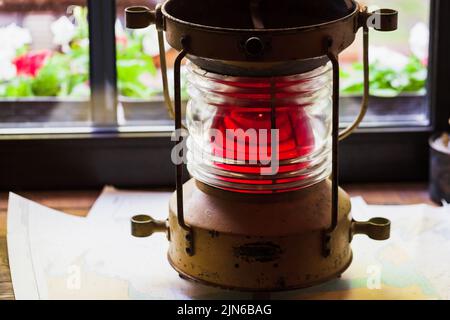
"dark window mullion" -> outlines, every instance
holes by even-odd
[[[446,0],[431,0],[431,17],[430,21],[431,49],[431,55],[429,90],[431,98],[432,114],[432,122],[435,130],[438,131],[448,130],[450,114],[450,96],[449,92],[450,74],[450,64],[448,59],[450,56],[450,38],[447,33],[450,29],[450,1]]]
[[[115,36],[116,0],[88,0],[89,38],[90,36],[90,80],[92,92],[92,104],[91,113],[93,125],[97,127],[109,127],[117,125],[117,108],[116,59]]]

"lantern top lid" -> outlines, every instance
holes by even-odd
[[[362,7],[354,0],[233,0],[168,0],[160,8],[160,18],[157,9],[155,20],[163,22],[160,28],[165,30],[167,40],[171,46],[178,50],[187,49],[190,56],[206,59],[229,61],[256,62],[275,62],[310,59],[325,56],[329,48],[328,39],[335,52],[339,52],[348,47],[354,40],[356,32],[360,26]]]
[[[207,27],[226,30],[231,30],[235,31],[240,30],[247,31],[256,29],[273,31],[287,29],[313,26],[338,20],[352,14],[356,8],[356,3],[352,0],[275,0],[192,0],[188,1],[178,0],[168,0],[164,7],[165,14],[179,21],[200,27]]]
[[[145,7],[131,7],[126,10],[127,28],[142,28],[154,23],[159,31],[165,31],[167,42],[174,48],[180,51],[184,50],[190,58],[206,60],[243,62],[272,63],[317,59],[321,59],[329,53],[338,54],[351,45],[359,28],[367,25],[369,20],[380,20],[378,30],[385,31],[395,30],[397,26],[397,11],[385,9],[377,13],[368,13],[365,7],[360,5],[354,0],[188,0],[167,0],[153,11]]]

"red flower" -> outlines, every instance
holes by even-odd
[[[126,47],[128,43],[128,40],[126,35],[121,35],[123,36],[116,36],[116,43],[119,45],[123,45],[121,46]]]
[[[18,76],[19,75],[35,77],[41,68],[43,67],[47,60],[52,54],[52,52],[48,50],[42,50],[35,52],[29,52],[20,56],[15,58],[13,61],[16,67]]]

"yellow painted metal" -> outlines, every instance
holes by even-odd
[[[307,287],[338,277],[350,264],[352,259],[350,244],[353,224],[350,214],[351,205],[348,195],[341,189],[339,195],[339,222],[331,241],[331,254],[328,258],[322,255],[323,232],[330,223],[331,183],[326,181],[300,191],[283,194],[274,194],[269,197],[262,195],[241,195],[211,188],[190,180],[184,187],[185,218],[188,225],[193,229],[194,256],[187,255],[185,233],[177,223],[175,195],[170,202],[169,226],[171,243],[168,256],[171,264],[179,273],[187,278],[211,285],[238,290],[253,291],[276,291]]]
[[[160,232],[167,232],[168,230],[167,221],[162,221],[156,220],[151,217],[147,215],[137,215],[132,217],[131,222],[131,232],[134,237],[148,237],[155,233]]]

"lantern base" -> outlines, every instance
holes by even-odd
[[[331,182],[324,181],[311,187],[288,193],[268,195],[244,195],[212,188],[201,183],[191,180],[184,185],[185,222],[193,229],[193,255],[186,251],[186,231],[182,229],[178,223],[176,211],[176,196],[171,197],[170,206],[169,224],[170,232],[170,245],[168,258],[173,268],[184,278],[212,286],[241,291],[281,291],[308,287],[339,277],[348,267],[353,259],[350,244],[352,236],[352,220],[350,214],[351,206],[349,196],[341,189],[339,195],[339,221],[330,241],[331,254],[327,256],[323,254],[324,231],[331,224]]]

